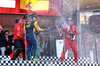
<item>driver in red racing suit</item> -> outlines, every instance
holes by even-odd
[[[69,46],[70,45],[74,54],[75,63],[76,62],[78,62],[78,57],[77,48],[76,44],[75,39],[78,35],[78,31],[77,26],[73,25],[73,21],[72,20],[68,23],[70,24],[69,29],[65,27],[61,30],[64,32],[65,32],[65,48],[63,45],[63,49],[61,57],[61,61],[62,63],[65,57],[65,54]],[[72,38],[71,36],[72,34]]]

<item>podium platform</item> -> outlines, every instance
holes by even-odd
[[[89,58],[82,57],[78,58],[79,62],[77,63],[75,63],[74,58],[75,57],[68,57],[68,58],[63,61],[65,62],[60,62],[60,58],[56,57],[44,57],[46,56],[42,57],[38,57],[39,61],[35,61],[31,60],[32,61],[24,60],[26,61],[21,61],[18,59],[14,61],[12,61],[2,60],[7,58],[10,56],[0,56],[0,66],[97,66],[99,65],[95,62],[89,62]],[[33,60],[33,57],[32,58]]]

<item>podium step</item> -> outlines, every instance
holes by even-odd
[[[97,66],[99,65],[95,62],[89,62],[89,58],[81,57],[78,59],[79,61],[80,62],[76,63],[75,64],[74,57],[68,57],[68,58],[63,61],[65,62],[60,62],[60,58],[56,57],[38,57],[38,60],[40,61],[36,61],[30,60],[32,61],[24,60],[26,61],[21,61],[18,59],[14,61],[12,61],[2,60],[7,58],[10,56],[0,56],[0,66],[6,66],[4,65],[11,66],[9,65],[16,66]],[[33,60],[33,57],[32,58]]]
[[[4,65],[10,66],[8,65],[13,66],[98,66],[98,64],[94,63],[75,63],[71,62],[70,64],[70,62],[66,62],[54,61],[0,61],[0,66],[6,66]]]

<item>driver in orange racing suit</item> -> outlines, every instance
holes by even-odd
[[[77,48],[76,44],[75,39],[78,35],[78,31],[77,26],[73,25],[73,21],[71,21],[73,20],[69,21],[70,27],[69,25],[69,29],[65,27],[61,30],[64,32],[65,32],[65,46],[63,46],[63,49],[61,57],[61,61],[62,63],[65,57],[65,54],[69,46],[70,45],[74,54],[75,63],[76,62],[78,62],[78,57]]]

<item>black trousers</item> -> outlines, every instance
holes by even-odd
[[[14,55],[11,59],[11,60],[15,60],[19,55],[22,51],[23,56],[23,60],[27,59],[26,58],[25,51],[25,46],[22,40],[18,39],[15,39],[14,42],[15,45],[17,50]]]
[[[12,52],[12,48],[9,48],[9,50],[8,48],[6,52],[5,50],[5,55],[10,55]]]

